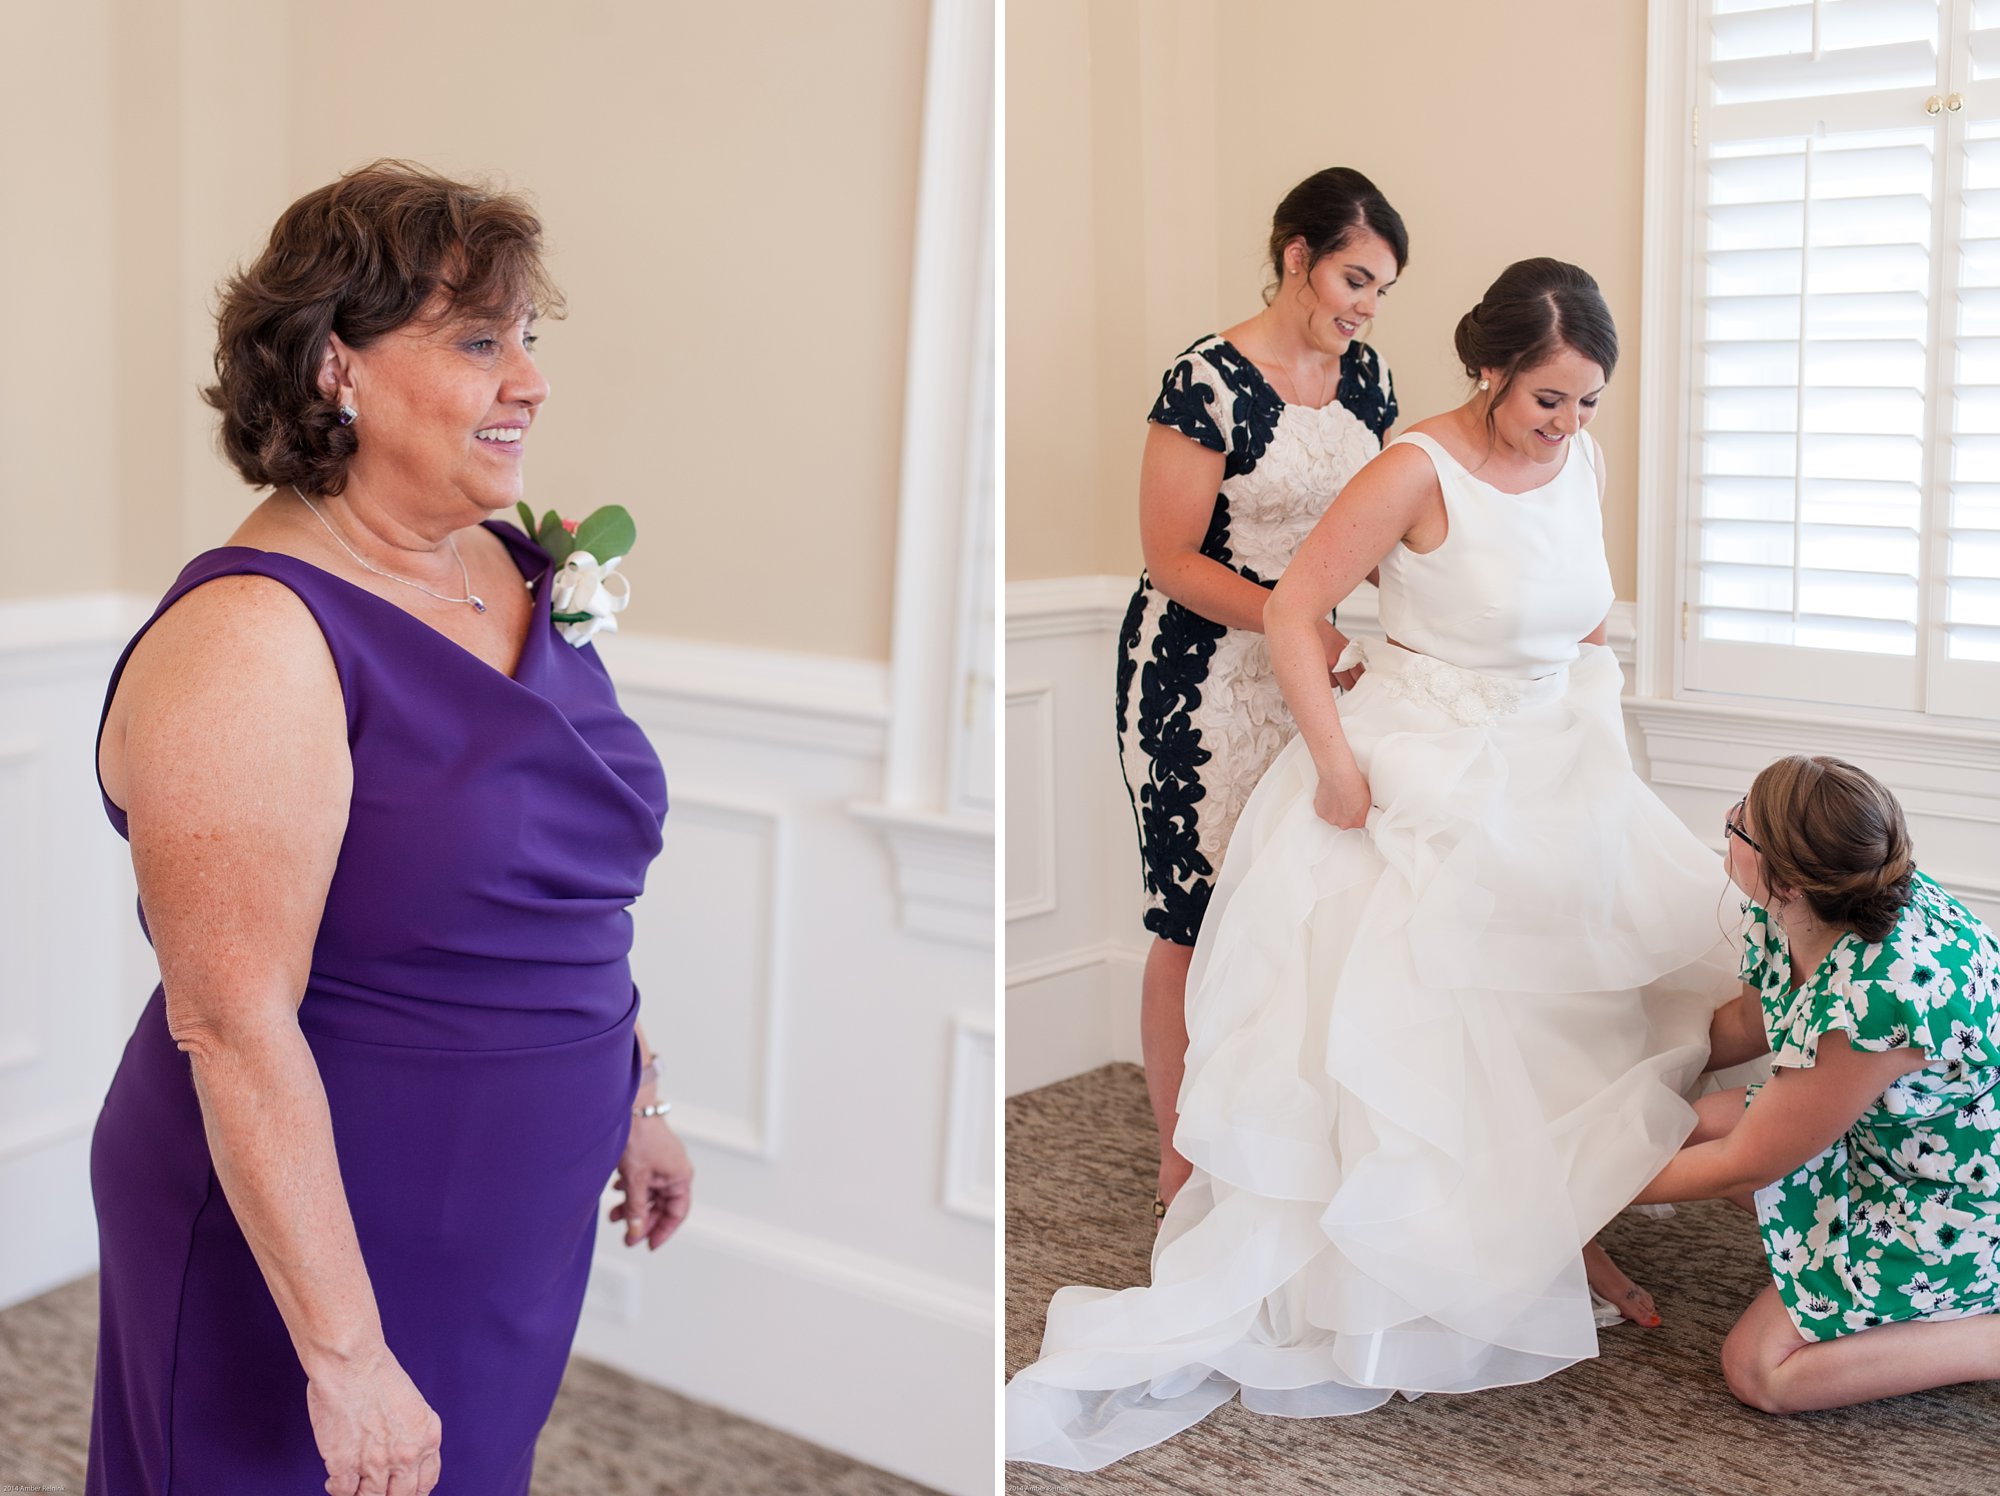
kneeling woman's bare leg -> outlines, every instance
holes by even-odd
[[[1732,1329],[1722,1348],[1722,1369],[1731,1392],[1747,1405],[1775,1415],[1839,1407],[1957,1383],[2000,1379],[2000,1314],[1990,1313],[1957,1320],[1906,1322],[1883,1325],[1820,1342],[1806,1341],[1791,1322],[1775,1286],[1767,1285]]]
[[[1173,1147],[1179,1089],[1183,1078],[1188,1040],[1186,1025],[1186,982],[1194,948],[1157,937],[1147,957],[1142,982],[1141,1042],[1147,1086],[1157,1126],[1160,1158],[1157,1188],[1161,1200],[1171,1203],[1193,1168]]]

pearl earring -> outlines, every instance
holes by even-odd
[[[1477,389],[1483,392],[1489,388],[1489,380],[1482,378],[1478,380]]]

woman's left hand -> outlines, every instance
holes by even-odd
[[[624,1201],[611,1207],[609,1220],[626,1222],[625,1246],[633,1246],[644,1240],[656,1251],[680,1226],[690,1208],[693,1167],[682,1144],[661,1117],[633,1118],[628,1144],[618,1164],[616,1187],[624,1194]]]
[[[1366,666],[1357,663],[1347,670],[1338,669],[1338,664],[1349,644],[1349,638],[1329,621],[1321,619],[1316,623],[1331,682],[1343,690],[1352,690],[1359,680]]]

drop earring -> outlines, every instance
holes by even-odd
[[[354,407],[342,403],[337,409],[337,415],[338,423],[343,427],[352,425],[358,417],[358,412]]]

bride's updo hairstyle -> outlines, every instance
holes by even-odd
[[[1454,346],[1468,379],[1479,380],[1482,370],[1499,370],[1499,382],[1490,392],[1486,421],[1489,437],[1494,436],[1493,409],[1503,401],[1519,374],[1539,366],[1567,347],[1598,365],[1608,382],[1618,361],[1618,341],[1615,325],[1597,282],[1583,269],[1550,257],[1513,262],[1489,287],[1479,303],[1461,318],[1454,334]]]
[[[1748,813],[1760,847],[1765,883],[1803,895],[1812,911],[1825,922],[1852,929],[1871,944],[1887,938],[1908,900],[1914,864],[1905,820],[1899,803],[1879,781],[1853,765],[1832,757],[1796,755],[1777,760],[1756,776],[1747,796]]]
[[[1305,240],[1307,275],[1323,256],[1348,246],[1360,230],[1372,231],[1391,248],[1399,272],[1407,266],[1409,234],[1400,216],[1368,177],[1348,167],[1326,168],[1305,179],[1288,192],[1275,211],[1269,243],[1270,266],[1275,278],[1263,296],[1268,305],[1283,280],[1283,249],[1294,239]]]

